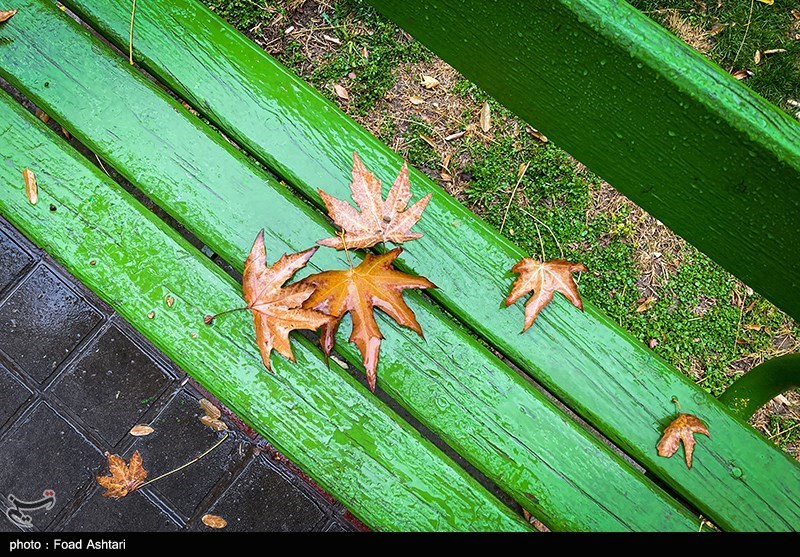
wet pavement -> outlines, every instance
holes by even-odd
[[[225,531],[353,531],[361,528],[346,510],[301,473],[295,466],[223,408],[223,418],[232,428],[220,446],[192,466],[118,500],[104,498],[94,476],[107,473],[105,450],[127,458],[138,449],[151,478],[178,467],[203,453],[225,436],[201,424],[198,400],[207,394],[110,309],[0,217],[0,464],[0,531],[20,531],[30,521],[27,531],[153,531],[210,530],[199,520],[206,512],[224,517],[228,524]],[[127,432],[136,424],[150,424],[155,431],[146,437],[134,437]]]

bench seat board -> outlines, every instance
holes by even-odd
[[[305,339],[295,341],[296,366],[276,358],[274,376],[265,371],[257,349],[251,340],[252,318],[243,311],[209,328],[202,321],[210,301],[234,307],[241,302],[240,287],[232,279],[4,93],[0,94],[0,212],[122,315],[131,324],[324,487],[341,500],[362,520],[377,529],[442,530],[525,530],[526,525],[429,442],[337,366],[325,367],[317,349]],[[39,185],[38,205],[30,205],[20,184],[20,168],[34,169]],[[168,294],[176,300],[170,309],[164,301]]]
[[[258,228],[265,226],[270,262],[284,251],[296,251],[333,232],[323,216],[251,164],[227,142],[47,2],[29,2],[28,10],[15,16],[16,27],[0,29],[0,34],[14,41],[14,50],[0,48],[0,72],[97,153],[240,270]],[[379,385],[530,511],[555,528],[575,530],[695,530],[698,519],[566,415],[522,377],[508,367],[420,295],[405,295],[426,333],[427,342],[383,317],[379,317],[385,337],[379,371]],[[331,250],[320,250],[311,262],[312,269],[346,266],[343,254]],[[337,349],[352,362],[360,362],[360,357],[346,340],[349,324],[344,322]],[[26,31],[34,26],[55,40],[44,45]],[[205,311],[218,311],[232,306],[218,303]],[[59,64],[45,63],[59,54]]]
[[[730,529],[800,530],[800,467],[709,395],[630,336],[588,302],[583,315],[558,295],[530,331],[521,336],[522,307],[499,309],[513,278],[506,271],[525,254],[413,168],[410,176],[416,195],[435,194],[418,229],[426,234],[422,239],[406,245],[401,264],[411,271],[427,276],[441,288],[430,294],[476,332],[537,379],[654,474],[672,486],[718,525]],[[193,0],[153,1],[137,10],[135,57],[147,70],[158,76],[263,163],[317,204],[317,186],[341,198],[347,198],[352,149],[358,151],[387,187],[400,165],[398,156],[222,20]],[[666,459],[656,456],[657,433],[674,414],[673,395],[681,401],[684,410],[698,415],[708,423],[714,439],[700,442],[692,471],[676,458]],[[65,0],[66,4],[118,45],[127,48],[130,6],[122,0]]]

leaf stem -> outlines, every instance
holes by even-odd
[[[525,163],[520,173],[517,181],[514,187],[503,216],[500,228],[500,233],[502,233],[504,228],[509,211],[515,197],[518,188],[526,173],[531,163],[530,161]]]
[[[741,42],[738,49],[732,62],[728,73],[734,72],[733,71],[736,63],[743,47],[744,46],[752,19],[752,15],[755,2],[755,0],[751,0],[749,11],[748,20],[745,26],[745,31]]]
[[[348,261],[349,268],[352,270],[353,268],[351,257],[347,246],[346,239],[345,240],[346,235],[344,231],[341,231],[339,234],[343,244],[345,253]]]
[[[140,489],[154,482],[164,478],[182,470],[206,456],[219,446],[229,437],[229,433],[227,431],[224,436],[220,439],[210,448],[198,456],[188,462],[177,468],[165,473],[145,482],[137,487],[136,489]]]
[[[677,397],[672,397],[671,401],[675,404],[679,414],[682,414],[682,411],[680,403]]]
[[[204,323],[209,326],[213,321],[213,320],[222,315],[234,312],[239,311],[250,309],[249,306],[234,308],[225,310],[216,314],[204,316]]]
[[[132,0],[132,6],[130,23],[129,36],[129,61],[130,65],[134,65],[133,54],[133,37],[135,17],[136,7],[136,0]]]
[[[562,247],[556,236],[553,231],[546,223],[539,219],[531,213],[524,209],[521,209],[524,213],[546,228],[550,233],[559,251],[561,259],[565,258],[564,257],[564,252]]]

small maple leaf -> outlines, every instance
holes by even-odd
[[[533,291],[533,295],[527,301],[525,307],[525,318],[523,332],[531,326],[540,312],[553,298],[555,292],[561,292],[578,309],[583,310],[583,305],[571,272],[586,271],[586,267],[579,263],[572,263],[562,259],[551,259],[543,263],[533,258],[523,258],[511,268],[511,272],[519,274],[505,302],[509,307],[526,294]]]
[[[432,195],[428,194],[410,207],[407,206],[411,198],[407,164],[403,164],[399,174],[389,191],[385,201],[382,196],[381,183],[364,165],[356,152],[354,152],[351,188],[352,197],[358,206],[358,210],[348,203],[333,197],[321,190],[318,190],[331,218],[345,233],[343,238],[337,237],[320,240],[318,244],[339,249],[358,249],[371,247],[379,243],[391,242],[397,244],[420,238],[421,234],[409,231],[418,222]]]
[[[678,417],[669,424],[665,430],[657,446],[658,454],[664,457],[670,457],[675,454],[681,441],[683,442],[686,462],[688,468],[691,469],[694,446],[696,442],[693,436],[694,433],[700,433],[710,437],[709,431],[704,423],[694,415],[681,413]]]
[[[243,276],[243,295],[253,315],[257,342],[265,367],[271,371],[270,354],[273,348],[291,361],[295,361],[288,334],[296,329],[314,330],[331,321],[332,317],[320,312],[300,307],[313,293],[313,286],[305,283],[299,283],[283,286],[297,271],[305,266],[318,248],[314,248],[290,255],[285,254],[274,264],[268,268],[266,264],[266,253],[263,228],[257,236],[245,264]]]
[[[410,328],[422,336],[422,330],[413,312],[403,300],[402,293],[405,289],[435,288],[434,284],[424,277],[414,276],[398,271],[392,267],[392,262],[404,251],[398,247],[384,254],[378,255],[367,254],[365,259],[355,268],[322,272],[308,277],[301,282],[314,287],[314,292],[306,301],[303,307],[328,313],[335,319],[321,327],[321,344],[326,354],[330,354],[341,319],[348,311],[351,315],[353,324],[349,340],[355,343],[361,354],[371,391],[375,389],[379,353],[382,336],[372,310],[378,307],[402,325]]]
[[[120,457],[106,452],[105,455],[107,457],[110,476],[97,476],[97,483],[107,490],[102,495],[106,497],[115,498],[120,498],[124,497],[141,486],[144,482],[147,476],[147,471],[143,468],[141,455],[137,449],[132,455],[129,463]]]

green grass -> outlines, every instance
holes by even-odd
[[[722,26],[722,30],[714,35],[709,57],[727,71],[734,69],[748,69],[755,74],[745,81],[746,85],[767,99],[785,109],[792,110],[786,103],[787,99],[800,100],[800,40],[795,40],[795,33],[800,33],[800,27],[793,28],[794,19],[790,10],[800,8],[797,2],[778,0],[771,6],[755,0],[750,17],[751,0],[725,0],[719,8],[716,1],[705,2],[706,11],[700,10],[697,0],[630,0],[631,4],[650,15],[655,20],[663,24],[666,9],[675,9],[693,25],[705,31],[710,31],[715,25]],[[756,50],[765,50],[784,49],[788,51],[764,58],[757,66],[754,60]],[[791,113],[798,112],[796,107]]]
[[[674,262],[670,275],[654,288],[655,302],[645,311],[637,311],[643,297],[638,259],[648,232],[624,202],[603,213],[591,208],[602,182],[590,172],[580,169],[566,153],[551,143],[542,144],[515,117],[469,81],[461,79],[450,89],[465,105],[458,130],[475,123],[476,108],[488,101],[492,109],[492,140],[469,133],[463,139],[439,146],[451,153],[460,185],[457,192],[471,209],[502,231],[504,235],[534,256],[561,257],[582,262],[590,269],[579,279],[583,297],[593,302],[644,343],[656,340],[654,351],[692,377],[706,390],[717,396],[736,378],[731,363],[755,356],[772,357],[777,333],[800,338],[800,329],[766,300],[750,293],[729,274],[691,246],[674,242],[662,256]],[[342,44],[310,51],[300,42],[283,35],[282,28],[318,12],[316,3],[306,1],[303,13],[295,11],[298,1],[270,1],[262,6],[248,0],[236,0],[226,3],[203,0],[225,18],[252,36],[280,14],[285,18],[262,39],[278,39],[283,46],[275,55],[329,98],[336,100],[330,84],[340,83],[350,91],[351,101],[342,107],[361,122],[378,122],[375,133],[388,145],[400,145],[401,154],[440,183],[440,153],[419,136],[437,137],[435,123],[426,122],[410,109],[399,124],[387,103],[380,102],[396,81],[397,74],[411,64],[434,59],[430,53],[359,0],[333,1],[322,17],[325,33],[338,38]],[[712,0],[704,11],[696,0],[632,0],[632,4],[663,24],[667,9],[679,10],[681,17],[700,30],[709,31],[717,24],[725,27],[711,39],[709,57],[726,70],[747,68],[755,73],[744,84],[793,114],[787,99],[800,100],[800,40],[795,40],[790,2],[777,1],[772,7],[755,1],[749,25],[750,0],[725,0],[720,8]],[[784,448],[800,440],[800,430],[795,419],[772,415],[767,426],[772,439]],[[779,48],[788,50],[753,63],[754,51]],[[529,168],[517,186],[520,165],[529,163]],[[452,122],[438,133],[454,131]]]
[[[403,63],[421,61],[431,56],[428,50],[408,37],[394,25],[382,18],[371,8],[358,0],[333,3],[332,10],[322,12],[319,26],[324,28],[323,33],[340,41],[312,51],[313,64],[309,65],[305,47],[297,40],[287,38],[283,51],[277,54],[277,58],[311,83],[332,101],[337,99],[332,87],[334,83],[342,85],[348,90],[351,101],[350,108],[357,114],[364,114],[373,109],[395,82],[394,68]],[[276,13],[288,19],[299,14],[286,4],[298,4],[278,1],[258,3],[247,0],[234,0],[226,2],[204,0],[205,4],[214,8],[215,12],[241,30],[253,34],[251,30],[267,24]],[[290,25],[284,20],[279,30],[271,30],[284,38],[283,30]],[[307,9],[300,16],[316,15],[316,9]]]

